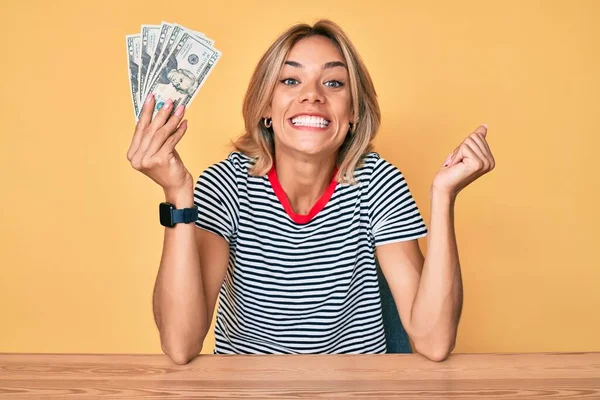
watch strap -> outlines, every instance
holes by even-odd
[[[173,220],[172,219],[173,224],[180,223],[188,223],[196,221],[198,218],[198,207],[196,206],[190,207],[192,208],[174,209],[172,210]]]

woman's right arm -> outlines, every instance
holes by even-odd
[[[160,333],[162,350],[177,364],[186,364],[200,352],[211,323],[220,288],[227,268],[229,255],[229,244],[224,238],[203,229],[196,227],[194,223],[180,223],[171,228],[165,227],[163,251],[153,296],[153,307],[155,320]],[[194,197],[193,186],[173,193],[166,192],[166,201],[175,205],[177,209],[194,206]]]
[[[211,322],[219,290],[225,275],[229,254],[229,247],[226,239],[198,228],[192,223],[180,223],[171,228],[165,227],[163,251],[153,294],[153,309],[156,323],[160,333],[161,348],[176,364],[186,364],[200,351]],[[150,94],[144,104],[127,156],[133,168],[145,174],[162,187],[167,201],[179,209],[194,206],[194,185],[192,176],[187,170],[175,148],[187,129],[187,122],[182,120],[186,108],[179,106],[173,113],[171,100],[167,101],[152,119],[155,103],[154,97]]]

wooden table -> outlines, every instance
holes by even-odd
[[[445,398],[458,399],[538,399],[543,398],[600,399],[600,353],[473,354],[453,354],[441,363],[432,362],[417,354],[351,355],[200,355],[187,365],[176,365],[163,355],[85,355],[63,354],[0,354],[0,399],[187,399],[208,398],[219,399],[238,398],[263,399],[435,399]]]

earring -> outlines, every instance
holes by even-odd
[[[264,119],[263,123],[264,125],[267,129],[271,127],[272,125],[272,121],[269,117],[269,119],[265,118]]]

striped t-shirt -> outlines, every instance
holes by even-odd
[[[250,176],[247,171],[255,160],[235,150],[226,159],[207,168],[199,177],[195,185],[195,201],[199,215],[196,226],[221,236],[228,241],[230,250],[228,267],[220,290],[215,331],[215,354],[295,354],[386,353],[386,347],[375,258],[375,246],[422,237],[427,234],[427,229],[402,173],[373,151],[363,157],[364,164],[355,170],[357,185],[332,182],[307,216],[293,213],[273,168],[266,176]]]

